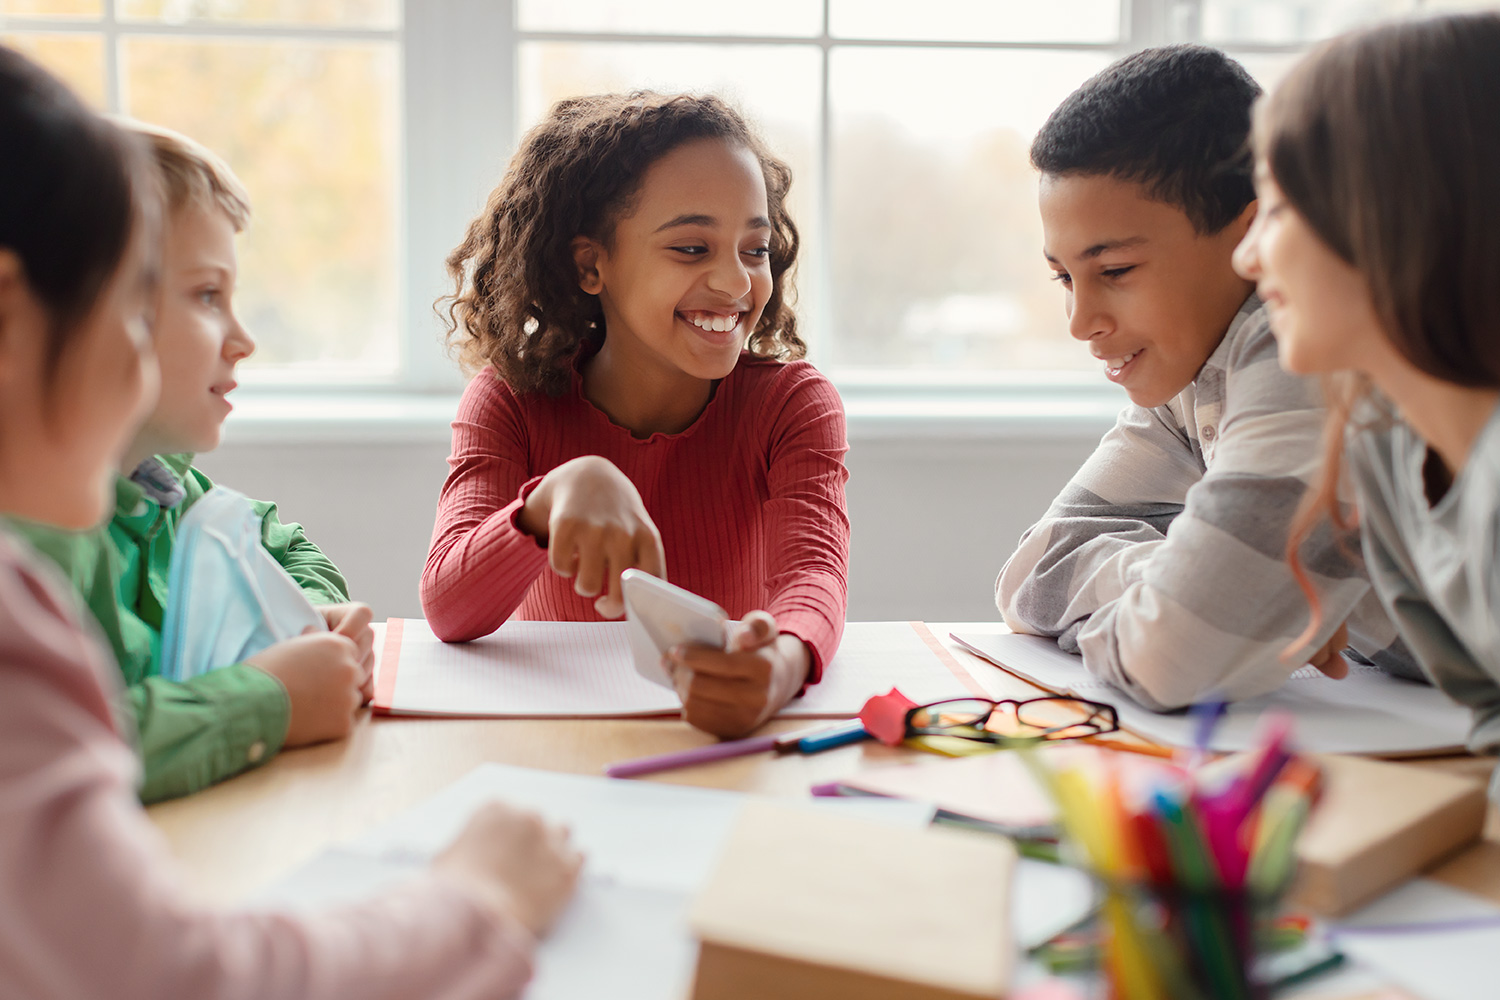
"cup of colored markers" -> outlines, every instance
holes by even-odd
[[[1232,768],[1201,765],[1201,756],[1190,766],[1101,754],[1084,758],[1028,751],[1029,764],[1057,802],[1067,853],[1095,876],[1100,892],[1099,916],[1092,937],[1057,939],[1043,947],[1041,957],[1057,971],[1088,969],[1102,977],[1118,1000],[1259,1000],[1269,989],[1252,974],[1256,956],[1286,944],[1286,920],[1276,915],[1295,870],[1295,842],[1317,798],[1320,778],[1317,766],[1289,749],[1289,719],[1270,719],[1255,748]]]

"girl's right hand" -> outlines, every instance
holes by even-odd
[[[632,482],[612,463],[599,456],[583,456],[551,469],[529,496],[518,518],[521,528],[547,546],[550,567],[561,576],[574,578],[574,590],[583,597],[597,597],[595,608],[602,617],[617,618],[625,613],[619,575],[633,567],[665,579],[665,558],[660,536]]]
[[[336,632],[310,631],[306,634],[273,645],[248,658],[247,662],[279,680],[287,692],[290,706],[289,721],[284,746],[292,747],[347,737],[352,729],[356,715],[364,701],[363,688],[368,677],[357,640]]]
[[[474,892],[495,911],[514,916],[538,938],[546,934],[574,893],[583,858],[570,843],[568,829],[548,824],[539,815],[492,801],[479,808],[456,839],[433,861],[433,870]]]

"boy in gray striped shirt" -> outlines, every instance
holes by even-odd
[[[1301,656],[1286,661],[1281,654],[1307,624],[1307,604],[1284,559],[1289,525],[1317,470],[1324,417],[1317,383],[1281,371],[1263,307],[1231,267],[1231,255],[1256,212],[1246,138],[1258,87],[1238,64],[1216,49],[1173,45],[1129,55],[1088,81],[1053,112],[1033,143],[1047,260],[1064,289],[1071,334],[1084,343],[1131,399],[1097,449],[1022,541],[996,580],[997,604],[1012,630],[1056,637],[1062,649],[1082,654],[1087,669],[1154,708],[1176,708],[1210,696],[1245,698],[1268,692],[1306,661],[1338,677],[1348,668],[1337,652],[1347,643],[1362,657],[1408,675],[1419,676],[1369,586],[1353,542],[1322,529],[1303,548],[1303,560],[1324,598],[1326,626]]]

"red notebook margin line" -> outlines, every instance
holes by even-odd
[[[970,692],[979,698],[987,699],[991,696],[963,667],[952,654],[929,629],[925,622],[913,621],[908,623],[929,648]]]
[[[372,704],[372,711],[384,714],[392,712],[397,680],[397,673],[403,630],[404,618],[387,618],[386,632],[377,684]]]

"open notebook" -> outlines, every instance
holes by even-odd
[[[1352,663],[1349,677],[1334,681],[1310,666],[1294,672],[1282,686],[1270,694],[1232,704],[1213,733],[1211,749],[1221,752],[1243,751],[1253,746],[1260,717],[1268,711],[1283,711],[1295,717],[1298,746],[1307,752],[1388,755],[1421,754],[1462,748],[1472,723],[1469,710],[1453,702],[1435,688],[1391,676],[1376,668]],[[1175,746],[1192,746],[1197,722],[1182,712],[1157,713],[1135,702],[1124,692],[1087,672],[1080,657],[1061,651],[1053,639],[1017,634],[952,634],[953,639],[980,656],[1049,691],[1071,694],[1116,706],[1122,726],[1152,741]]]
[[[444,644],[435,637],[423,619],[390,619],[376,638],[377,664],[375,710],[389,714],[491,717],[622,717],[676,714],[682,706],[675,693],[642,678],[634,669],[625,623],[511,621],[489,637],[466,643]],[[985,693],[956,657],[945,650],[922,622],[848,623],[838,653],[824,671],[824,679],[778,713],[779,717],[842,718],[856,716],[866,700],[895,686],[917,703]]]

